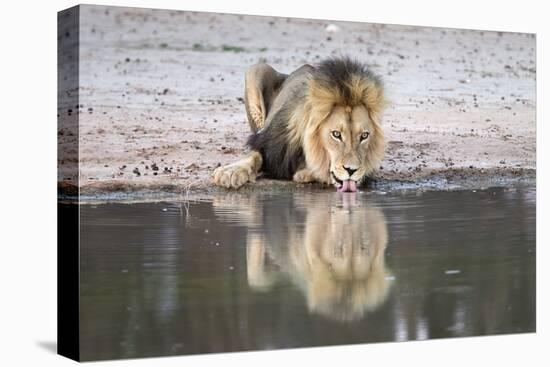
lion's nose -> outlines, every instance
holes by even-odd
[[[349,176],[352,176],[355,171],[356,173],[357,169],[356,169],[345,166],[342,167],[348,172]]]

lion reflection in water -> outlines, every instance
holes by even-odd
[[[259,197],[240,195],[215,201],[215,208],[235,208],[234,204],[240,204],[238,212],[215,210],[223,216],[237,216],[250,227],[247,237],[247,276],[250,287],[259,291],[267,291],[276,283],[287,278],[301,290],[305,297],[310,312],[341,321],[357,320],[382,305],[388,296],[390,286],[389,273],[385,265],[384,254],[388,238],[386,223],[381,210],[359,201],[354,193],[342,195],[302,193],[259,202]]]

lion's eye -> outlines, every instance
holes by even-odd
[[[332,132],[331,130],[331,135],[336,139],[341,140],[341,133],[339,131],[335,130],[333,130]]]
[[[363,132],[360,137],[360,140],[363,141],[369,137],[370,133],[368,132]]]

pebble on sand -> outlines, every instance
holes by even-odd
[[[336,33],[340,31],[341,30],[340,27],[334,24],[330,24],[325,27],[325,31],[329,33]]]

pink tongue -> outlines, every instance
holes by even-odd
[[[349,180],[344,180],[341,187],[336,190],[339,192],[356,192],[357,190],[357,186],[355,181]]]

